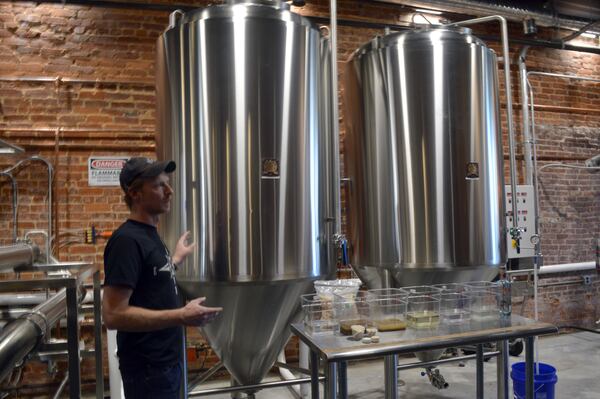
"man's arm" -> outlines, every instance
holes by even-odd
[[[127,287],[104,286],[102,312],[104,322],[107,328],[131,332],[141,332],[158,330],[181,325],[194,326],[201,326],[213,320],[223,308],[202,307],[205,298],[197,298],[189,302],[185,307],[167,310],[153,310],[129,305],[129,299],[133,290]]]

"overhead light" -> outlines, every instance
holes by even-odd
[[[10,155],[22,153],[25,151],[23,148],[0,139],[0,154],[5,155]]]
[[[441,15],[443,13],[440,11],[433,10],[423,9],[418,8],[414,10],[417,12],[431,14],[437,15]]]
[[[589,38],[593,39],[595,39],[597,38],[599,34],[594,32],[585,32],[580,35],[583,37]]]

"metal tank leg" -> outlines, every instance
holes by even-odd
[[[348,397],[347,380],[347,362],[342,360],[339,364],[338,378],[339,398],[341,399],[345,399]]]
[[[525,337],[525,347],[526,369],[526,399],[534,399],[534,341],[535,337]]]
[[[324,395],[325,399],[337,399],[337,362],[327,362],[325,369],[325,386]]]
[[[497,360],[497,399],[509,399],[509,387],[508,383],[509,373],[509,344],[508,340],[505,340],[497,342],[497,348],[500,353],[496,360]]]
[[[484,372],[483,349],[483,345],[479,343],[476,347],[476,399],[484,399],[484,377],[483,370]]]
[[[102,336],[101,304],[101,299],[100,278],[99,271],[96,271],[93,276],[93,298],[94,320],[94,345],[96,384],[96,399],[104,399],[104,382],[103,359]]]
[[[310,360],[311,382],[311,399],[319,399],[319,358],[317,352],[310,350]]]
[[[81,396],[81,375],[80,371],[79,332],[78,313],[77,288],[75,284],[74,286],[66,288],[67,314],[67,334],[68,338],[67,342],[68,354],[69,391],[69,397],[72,399],[79,399]]]
[[[385,399],[398,399],[398,369],[398,360],[397,355],[393,354],[394,355],[388,355],[384,357]]]

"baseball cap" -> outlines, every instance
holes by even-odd
[[[132,157],[124,164],[119,176],[121,188],[126,192],[127,192],[130,186],[136,179],[146,177],[155,177],[164,172],[169,173],[173,172],[176,168],[176,164],[173,160],[167,161],[155,161],[145,157]]]

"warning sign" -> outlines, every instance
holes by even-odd
[[[89,186],[119,186],[119,175],[123,165],[129,158],[124,156],[91,156],[88,160],[88,182]]]

